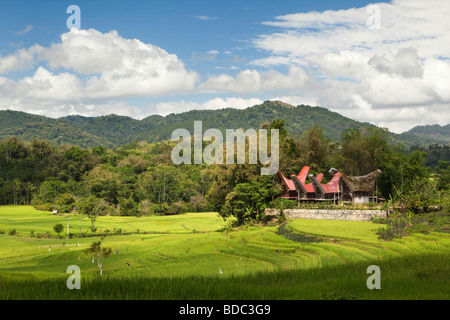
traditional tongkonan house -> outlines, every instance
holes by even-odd
[[[344,202],[363,203],[373,202],[377,202],[377,197],[376,193],[377,185],[377,180],[379,176],[382,172],[378,169],[366,175],[362,176],[347,176],[341,173],[333,167],[330,171],[331,174],[336,175],[340,174],[341,176],[340,182],[341,198]]]
[[[332,180],[326,184],[321,183],[324,174],[313,175],[308,173],[311,167],[305,166],[298,175],[291,175],[291,179],[287,178],[278,170],[278,176],[282,186],[281,197],[286,199],[297,200],[299,205],[303,201],[335,201],[342,200],[346,202],[365,203],[377,200],[376,195],[376,182],[378,177],[382,171],[377,170],[364,176],[346,176],[333,168],[329,171],[333,176]],[[306,177],[310,182],[306,184]]]
[[[301,201],[302,200],[314,200],[316,197],[313,185],[310,183],[306,183],[306,180],[310,167],[305,166],[297,176],[291,174],[291,179],[286,178],[279,170],[278,172],[278,176],[280,179],[282,187],[281,197],[288,199]],[[316,178],[316,180],[321,181],[323,177],[323,174],[319,174]]]

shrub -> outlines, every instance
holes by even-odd
[[[197,212],[202,212],[210,210],[208,202],[204,196],[202,194],[198,193],[194,195],[190,197],[190,199],[189,203],[193,210]]]
[[[400,215],[391,216],[391,218],[387,220],[387,226],[382,228],[378,229],[377,233],[380,239],[389,240],[396,238],[400,238],[404,236],[409,234],[410,229],[411,225],[410,214],[398,214]]]
[[[168,214],[172,214],[175,215],[180,214],[186,211],[185,205],[183,201],[179,200],[171,205],[170,206],[168,210]]]
[[[292,209],[296,207],[297,205],[297,201],[293,200],[286,199],[282,198],[278,198],[269,203],[268,207],[270,208],[283,209]]]
[[[44,204],[40,204],[35,206],[36,209],[40,211],[51,211],[51,208],[52,204],[50,203],[46,203]]]
[[[140,215],[149,216],[153,214],[154,213],[152,204],[149,200],[145,199],[146,200],[141,201],[138,206],[138,214]]]
[[[161,216],[167,214],[169,209],[169,205],[167,203],[163,203],[161,204],[156,204],[152,205],[152,209],[155,216],[156,215]]]
[[[136,203],[131,197],[127,199],[125,198],[121,198],[119,199],[120,213],[121,216],[136,216],[136,215],[138,212],[138,208]]]
[[[388,224],[388,219],[387,219],[383,217],[376,216],[372,216],[371,218],[371,222],[378,224]]]
[[[64,226],[63,225],[59,223],[59,224],[54,225],[53,230],[58,234],[58,238],[59,238],[59,234],[64,230]]]
[[[280,209],[280,213],[278,217],[279,223],[283,223],[286,222],[287,219],[285,214],[283,210],[284,209]]]
[[[286,223],[283,223],[278,229],[276,233],[278,235],[280,235],[287,239],[297,242],[308,243],[321,242],[324,240],[321,238],[315,237],[310,235],[298,233],[292,231],[286,227]]]
[[[13,236],[17,234],[16,229],[11,229],[8,233],[8,235]]]

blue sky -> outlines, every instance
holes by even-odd
[[[447,40],[450,28],[446,14],[450,12],[449,2],[437,0],[424,2],[399,0],[383,2],[359,1],[180,1],[62,1],[2,0],[0,4],[0,109],[13,109],[55,117],[73,114],[93,116],[114,113],[140,118],[156,113],[165,114],[193,109],[209,109],[226,107],[245,108],[269,99],[279,99],[289,103],[319,105],[361,121],[366,121],[400,132],[419,124],[449,123],[450,98],[446,92],[450,85],[444,71],[449,67],[450,50],[441,44]],[[69,5],[78,5],[81,10],[81,30],[69,30],[65,24],[69,16],[65,11]]]
[[[36,43],[46,46],[59,41],[60,35],[68,31],[65,20],[71,15],[66,13],[67,7],[73,4],[80,6],[83,29],[95,29],[102,32],[117,30],[122,37],[129,39],[137,38],[146,43],[150,43],[176,55],[189,66],[200,68],[202,72],[216,73],[220,72],[215,67],[230,67],[236,64],[244,64],[251,60],[263,57],[264,53],[257,50],[248,42],[259,35],[274,29],[261,23],[283,14],[314,11],[337,10],[367,5],[372,1],[294,1],[290,0],[270,1],[198,1],[144,1],[140,0],[120,1],[92,1],[18,0],[2,0],[0,16],[0,51],[2,55],[13,53],[19,47],[29,47]],[[218,51],[222,54],[212,63],[204,55],[211,51]],[[26,30],[27,26],[32,26],[34,29],[22,35],[16,33]],[[233,60],[235,56],[242,58]],[[226,51],[232,52],[231,56]]]

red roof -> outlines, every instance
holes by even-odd
[[[326,193],[339,193],[339,181],[341,177],[341,173],[336,173],[333,178],[329,183],[325,184],[321,184],[321,185]],[[314,188],[312,183],[305,183],[310,167],[305,166],[297,176],[299,180],[305,188],[308,193],[315,193]],[[292,179],[286,178],[278,169],[278,174],[281,176],[283,181],[287,187],[290,191],[296,191],[295,185]],[[321,173],[316,176],[316,180],[320,183],[324,175]]]
[[[298,179],[303,183],[305,183],[307,175],[310,169],[310,167],[308,166],[304,166],[301,171],[297,176]]]
[[[295,185],[294,184],[292,180],[285,177],[281,172],[282,171],[278,171],[278,174],[280,174],[284,182],[290,191],[296,191]]]
[[[342,173],[336,173],[333,178],[330,182],[324,185],[322,183],[321,185],[326,193],[338,193],[339,191],[339,181],[342,175],[340,174]]]

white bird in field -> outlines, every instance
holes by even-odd
[[[222,271],[220,267],[219,269],[219,273],[222,274]]]

